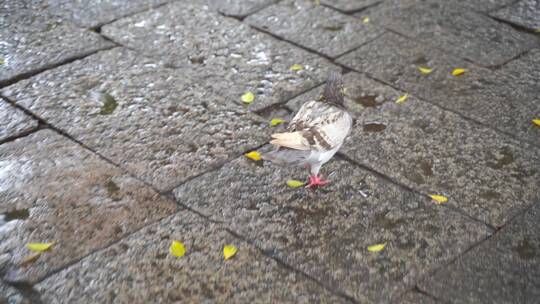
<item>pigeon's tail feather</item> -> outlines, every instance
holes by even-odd
[[[293,164],[300,164],[305,162],[309,156],[311,152],[304,150],[298,150],[281,147],[273,151],[262,155],[262,159],[267,160],[280,165]]]

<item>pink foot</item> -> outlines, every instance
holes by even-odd
[[[317,176],[313,175],[310,175],[309,178],[309,182],[306,188],[310,188],[318,186],[322,186],[328,184],[330,181],[322,179]]]

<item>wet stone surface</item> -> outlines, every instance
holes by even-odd
[[[32,4],[26,1],[3,1],[0,5],[0,86],[7,84],[22,76],[42,70],[73,58],[89,54],[101,49],[110,48],[112,44],[104,40],[95,33],[83,30],[76,27],[68,22],[52,18],[44,13],[38,4]]]
[[[457,5],[434,0],[418,2],[414,5],[396,6],[388,6],[372,18],[374,23],[381,24],[405,36],[413,38],[424,44],[441,49],[452,54],[472,61],[483,66],[495,66],[503,64],[522,53],[539,45],[540,41],[535,35],[520,32],[505,24],[496,21],[482,14],[473,11],[465,6]]]
[[[78,263],[49,278],[37,285],[36,289],[42,293],[42,299],[47,302],[116,303],[149,303],[153,302],[166,303],[178,302],[201,303],[256,303],[260,302],[277,303],[348,303],[346,299],[334,296],[319,285],[303,276],[284,268],[275,261],[263,255],[251,245],[237,239],[228,233],[221,227],[189,213],[181,212],[154,225],[147,227],[104,250],[95,253]],[[179,259],[169,254],[169,247],[173,239],[182,241],[186,248],[186,255]],[[223,260],[223,247],[227,244],[234,244],[238,249],[236,255],[227,261]]]
[[[20,110],[12,106],[0,98],[0,143],[7,139],[23,134],[37,128],[38,123]]]
[[[487,227],[477,222],[472,222],[442,206],[434,205],[428,198],[416,195],[358,168],[343,160],[335,160],[323,166],[321,173],[332,182],[325,187],[314,191],[303,188],[292,189],[286,186],[287,179],[306,180],[307,170],[303,168],[283,168],[257,162],[242,157],[227,164],[219,170],[208,173],[190,181],[177,188],[174,192],[177,199],[195,210],[225,223],[229,228],[253,241],[263,249],[288,264],[319,280],[333,290],[342,291],[361,302],[388,302],[413,286],[417,279],[433,267],[450,259],[484,237],[489,233]],[[367,246],[386,242],[384,251],[377,253],[367,252]]]
[[[240,18],[244,17],[261,9],[267,6],[278,2],[278,0],[197,0],[196,3],[204,3],[208,4],[211,8],[216,9],[221,13],[227,16],[230,16]]]
[[[331,9],[320,5],[314,5],[312,1],[291,1],[287,0],[268,7],[247,18],[246,22],[262,30],[328,56],[334,58],[371,40],[382,34],[383,30],[375,27],[370,24],[365,24],[356,18],[342,14]]]
[[[177,205],[172,201],[164,199],[140,182],[133,179],[79,146],[48,130],[43,130],[12,142],[0,145],[0,162],[2,169],[0,176],[0,214],[14,216],[0,227],[0,253],[8,254],[9,262],[3,268],[6,280],[32,282],[42,279],[45,275],[71,263],[99,248],[103,247],[137,229],[175,212]],[[35,262],[24,261],[32,253],[24,246],[30,242],[54,242],[53,249],[42,254]]]
[[[394,103],[403,93],[354,73],[345,76],[347,92],[347,106],[355,118],[356,122],[351,135],[340,150],[347,156],[364,165],[393,178],[400,183],[426,194],[440,194],[449,198],[448,205],[462,210],[473,217],[497,227],[504,225],[508,220],[528,207],[540,197],[538,182],[540,175],[540,154],[538,149],[497,133],[490,129],[464,119],[457,115],[417,99],[411,94],[402,105]],[[318,89],[300,96],[287,104],[295,111],[304,101],[316,98],[322,92]],[[368,124],[384,125],[386,128],[366,129]]]
[[[540,0],[522,0],[514,4],[501,9],[491,14],[492,16],[505,21],[521,26],[530,30],[535,30],[540,29]]]
[[[170,0],[102,0],[98,1],[70,0],[48,0],[48,7],[49,13],[71,21],[84,28],[92,28],[121,18],[130,15],[156,7],[160,5],[172,1]]]
[[[335,8],[342,11],[347,12],[353,12],[379,3],[383,1],[384,0],[322,0],[321,3]]]
[[[199,82],[207,91],[217,93],[228,104],[243,104],[240,98],[245,92],[252,92],[255,96],[254,100],[248,108],[253,111],[259,110],[276,103],[283,103],[292,97],[325,81],[328,73],[340,69],[324,59],[254,30],[234,19],[221,16],[205,6],[179,2],[164,6],[159,9],[121,20],[103,28],[103,34],[122,44],[159,59],[180,72],[188,74]],[[302,70],[290,70],[294,64],[302,65]]]
[[[473,249],[448,266],[438,271],[431,277],[421,282],[420,287],[444,301],[450,303],[537,303],[540,296],[540,292],[538,288],[540,281],[540,228],[538,224],[540,220],[540,200],[535,200],[535,205],[523,215],[518,217],[510,224],[498,232],[494,236]]]
[[[124,49],[116,48],[46,72],[7,88],[1,91],[12,99],[132,173],[163,191],[171,189],[190,177],[194,176],[267,141],[268,122],[246,111],[238,106],[227,105],[219,95],[200,86],[198,81],[193,79],[187,70],[169,69],[149,58],[142,57]]]
[[[540,137],[540,130],[530,122],[533,117],[540,115],[540,105],[537,92],[540,88],[538,84],[540,77],[536,67],[538,51],[531,51],[525,56],[510,63],[498,73],[446,55],[421,43],[416,43],[404,37],[391,33],[386,33],[374,41],[338,59],[338,62],[411,93],[429,102],[459,113],[464,116],[537,144]],[[465,73],[457,77],[452,75],[452,71],[457,68],[467,69]],[[433,69],[427,76],[419,71],[420,66]]]

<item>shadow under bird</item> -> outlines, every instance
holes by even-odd
[[[322,186],[330,182],[319,176],[319,171],[322,165],[330,160],[339,149],[350,132],[353,120],[344,107],[344,88],[343,79],[340,74],[331,74],[326,83],[321,99],[305,102],[286,128],[287,132],[272,134],[271,144],[275,146],[274,151],[261,155],[263,159],[279,164],[304,165],[310,170],[308,187]]]

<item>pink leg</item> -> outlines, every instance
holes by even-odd
[[[329,182],[329,181],[314,175],[309,175],[309,182],[306,188],[310,188],[318,186],[322,186],[328,184]]]

